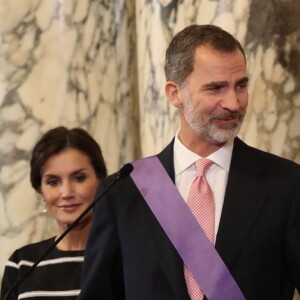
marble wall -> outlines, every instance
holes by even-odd
[[[251,145],[300,162],[300,8],[298,0],[276,0],[272,1],[248,0],[118,0],[114,1],[100,0],[0,0],[0,201],[0,278],[6,258],[15,248],[27,243],[39,240],[53,234],[54,226],[43,214],[29,182],[28,161],[32,147],[39,136],[48,129],[56,125],[80,126],[86,129],[95,137],[102,147],[110,172],[117,170],[123,162],[158,152],[168,143],[178,127],[177,113],[168,103],[164,94],[164,53],[172,36],[184,27],[193,23],[203,24],[208,23],[218,25],[235,35],[245,47],[248,59],[250,101],[247,116],[239,136]]]
[[[0,278],[2,273],[4,264],[12,250],[26,243],[36,241],[53,234],[53,225],[42,212],[40,203],[30,185],[28,161],[34,144],[42,133],[54,126],[63,125],[70,127],[79,126],[88,130],[100,142],[109,170],[116,170],[124,161],[131,160],[140,155],[138,120],[137,72],[136,49],[135,3],[130,1],[56,0],[0,0],[0,155]]]

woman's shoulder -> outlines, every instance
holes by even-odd
[[[48,260],[59,259],[64,258],[65,259],[73,257],[74,259],[79,261],[83,261],[84,254],[84,250],[70,250],[68,251],[60,250],[56,247],[54,247],[55,237],[53,237],[48,239],[34,243],[28,244],[14,251],[9,260],[9,261],[17,264],[21,261],[33,262],[39,259],[47,253],[43,260]]]
[[[55,237],[50,237],[52,238],[47,239],[37,242],[25,245],[19,248],[14,251],[10,258],[11,261],[15,261],[16,262],[22,260],[27,260],[31,261],[44,254],[46,250],[50,248],[53,244]]]

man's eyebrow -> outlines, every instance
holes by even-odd
[[[236,85],[245,84],[249,82],[249,77],[246,76],[240,79],[236,82]]]
[[[212,89],[213,87],[213,89],[218,87],[222,87],[228,85],[228,82],[226,81],[213,81],[215,82],[211,82],[206,84],[202,86],[202,90]]]
[[[202,86],[202,90],[206,90],[220,88],[224,87],[228,85],[228,82],[226,81],[212,81],[214,82],[210,82]],[[249,79],[249,77],[245,76],[238,80],[235,85],[245,84],[248,83]]]

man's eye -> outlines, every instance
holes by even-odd
[[[236,87],[238,87],[238,89],[243,89],[247,88],[247,83],[242,83],[244,84],[240,84]]]
[[[217,91],[221,90],[224,86],[225,85],[216,84],[214,85],[210,85],[208,88],[208,90],[213,91]]]

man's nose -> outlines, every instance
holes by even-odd
[[[240,102],[238,96],[238,95],[235,90],[229,90],[224,97],[222,103],[222,107],[227,110],[232,111],[238,111],[240,108]]]

